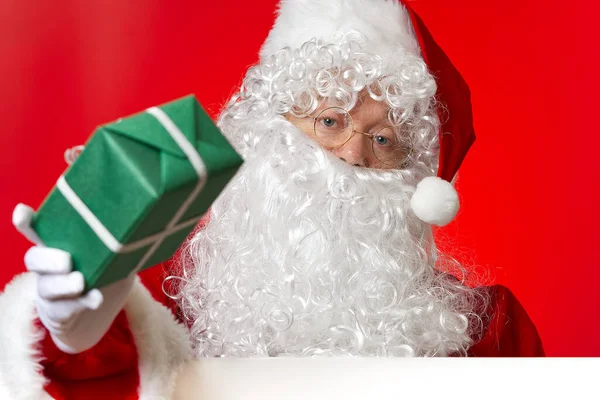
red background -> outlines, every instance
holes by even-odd
[[[593,1],[506,0],[419,0],[412,4],[471,85],[478,139],[463,166],[458,184],[464,205],[457,221],[441,233],[450,241],[448,246],[463,261],[489,270],[495,280],[510,287],[522,301],[540,332],[549,356],[600,356],[600,323],[596,312],[600,301],[596,282],[600,275],[595,257],[599,171],[595,161],[598,141],[597,110],[591,99],[598,93],[597,13]],[[0,199],[0,228],[4,258],[0,276],[0,287],[23,268],[22,257],[29,245],[11,226],[11,211],[18,201],[37,207],[65,167],[62,154],[64,149],[84,142],[95,126],[192,92],[214,116],[240,81],[246,68],[257,60],[257,52],[272,23],[276,0],[246,1],[86,0],[0,0],[0,133],[2,192]]]

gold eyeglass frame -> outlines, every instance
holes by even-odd
[[[333,109],[343,111],[348,117],[352,128],[349,133],[345,141],[340,144],[333,147],[335,149],[339,149],[349,142],[355,133],[358,133],[371,138],[371,150],[376,159],[385,165],[391,167],[392,165],[383,161],[378,157],[374,147],[375,146],[374,137],[376,136],[385,129],[390,129],[395,132],[394,128],[391,126],[384,126],[375,133],[362,132],[355,129],[353,119],[350,113],[342,107],[332,106],[324,109],[319,112],[316,117],[311,117],[313,120],[313,132],[315,137],[323,146],[329,146],[322,142],[319,137],[316,126],[319,116],[325,112]],[[408,152],[406,156],[403,160],[398,160],[397,168],[401,168],[406,163],[412,153],[412,149],[408,149]]]

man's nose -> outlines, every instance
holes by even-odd
[[[365,135],[355,132],[354,132],[353,136],[342,146],[334,151],[334,152],[340,159],[353,166],[366,167],[370,167],[369,157],[370,159],[371,145],[371,139]]]

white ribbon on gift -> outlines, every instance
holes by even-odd
[[[202,217],[196,217],[183,222],[178,222],[198,196],[207,181],[207,169],[197,150],[165,112],[156,107],[151,107],[145,111],[154,117],[164,128],[178,145],[190,162],[198,177],[197,183],[192,191],[173,216],[163,231],[125,245],[120,243],[84,203],[66,181],[62,174],[59,179],[56,186],[70,204],[89,226],[108,249],[115,253],[128,253],[152,244],[148,251],[142,257],[131,274],[137,273],[160,246],[166,238],[178,231],[197,223]]]

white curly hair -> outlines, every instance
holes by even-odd
[[[195,233],[182,250],[180,284],[175,290],[184,318],[188,321],[196,356],[295,356],[318,355],[426,356],[466,355],[481,327],[480,311],[485,308],[486,296],[462,283],[466,272],[459,264],[438,252],[432,237],[431,226],[419,220],[410,210],[410,198],[422,177],[436,175],[439,123],[435,98],[436,84],[421,58],[406,52],[401,62],[388,63],[380,57],[364,51],[365,38],[353,31],[332,41],[310,40],[298,48],[284,48],[249,69],[239,91],[231,99],[218,119],[220,128],[246,160],[244,165],[210,210],[210,222]],[[287,113],[300,117],[310,115],[322,101],[333,99],[352,110],[362,92],[389,105],[389,120],[412,148],[409,162],[401,168],[386,171],[352,167],[332,156],[283,117]]]

